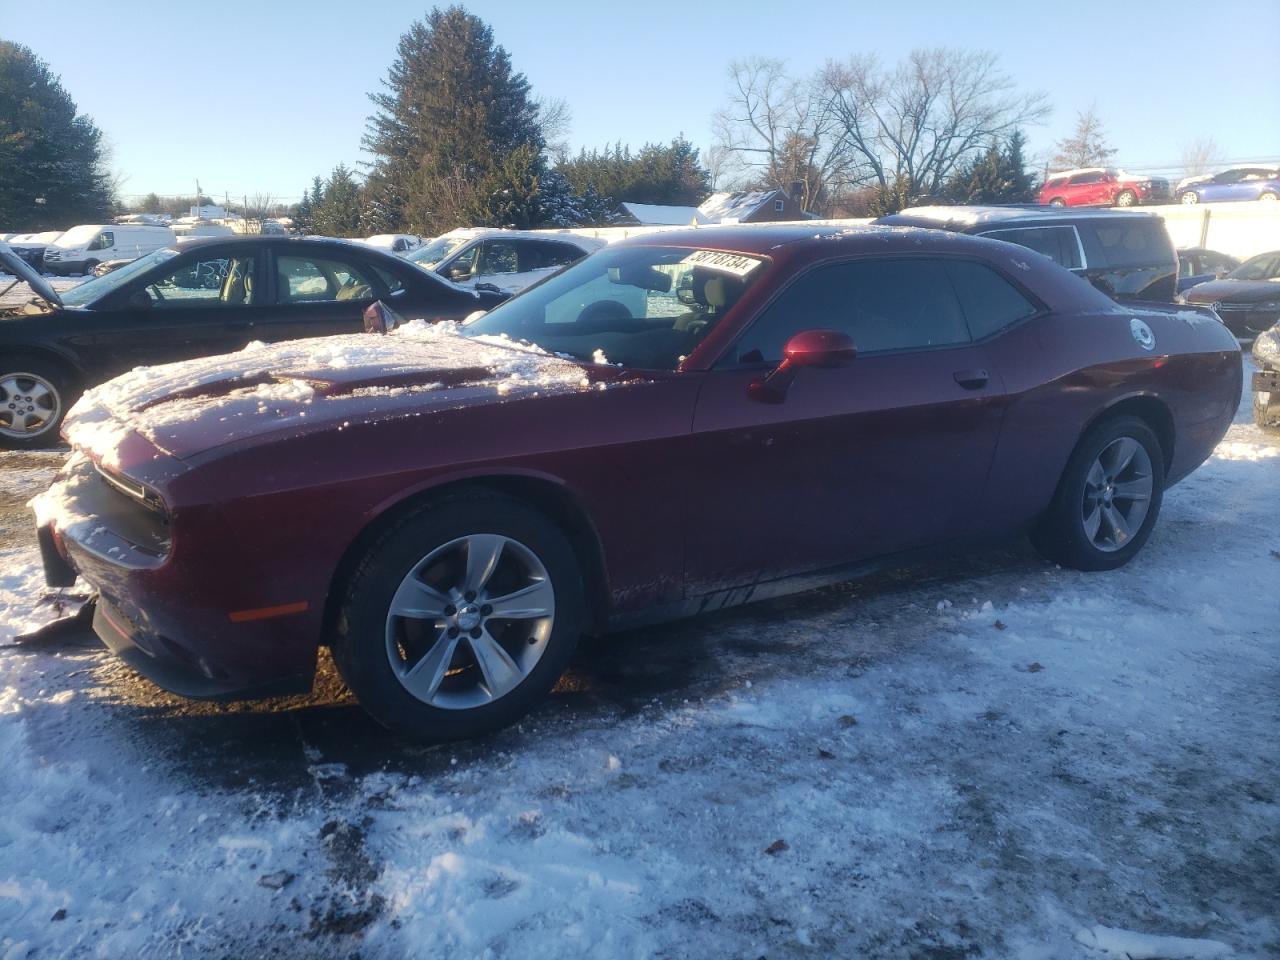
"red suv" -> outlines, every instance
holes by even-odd
[[[1085,168],[1058,173],[1047,178],[1039,193],[1039,203],[1056,206],[1084,206],[1093,205],[1126,207],[1144,203],[1169,202],[1170,190],[1168,180],[1161,178],[1139,178],[1113,168]]]

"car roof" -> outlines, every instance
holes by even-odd
[[[482,238],[487,239],[499,238],[537,240],[547,240],[572,243],[583,249],[590,250],[603,243],[592,238],[569,233],[532,231],[482,227],[465,227],[452,230],[439,236],[466,240]]]
[[[916,226],[929,226],[952,230],[962,230],[987,224],[1028,223],[1035,221],[1060,221],[1068,223],[1081,220],[1109,220],[1158,217],[1154,213],[1143,211],[1095,210],[1085,211],[1041,205],[1026,204],[1005,206],[991,205],[924,206],[907,208],[898,213],[878,219],[875,223],[885,225]]]
[[[211,246],[268,244],[320,249],[325,248],[354,251],[363,254],[373,253],[378,256],[389,257],[393,262],[400,259],[377,248],[356,240],[325,237],[293,237],[281,235],[254,235],[197,236],[180,238],[181,249],[185,251]]]

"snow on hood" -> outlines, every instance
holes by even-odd
[[[272,345],[253,343],[240,352],[152,367],[141,367],[87,391],[67,415],[63,430],[68,442],[109,466],[119,466],[120,445],[135,432],[162,450],[180,456],[249,435],[326,422],[336,416],[376,414],[407,400],[469,388],[470,399],[492,400],[516,393],[577,391],[592,386],[581,365],[503,337],[465,337],[460,323],[412,321],[385,335],[358,334],[291,341]],[[205,436],[194,447],[190,436],[200,430]]]

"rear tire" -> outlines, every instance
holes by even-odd
[[[1179,199],[1182,204],[1189,205],[1196,205],[1199,201],[1199,196],[1193,191],[1186,191],[1181,195]]]
[[[1066,207],[1066,200],[1060,197],[1055,197],[1050,200],[1049,203],[1050,206],[1059,207]]]
[[[1261,201],[1270,202],[1274,202],[1280,199],[1276,192],[1268,191],[1261,194],[1259,198]]]
[[[1142,549],[1156,521],[1162,501],[1164,482],[1164,454],[1158,438],[1147,422],[1133,415],[1118,415],[1104,420],[1089,430],[1072,453],[1050,507],[1031,536],[1033,545],[1044,557],[1063,566],[1086,571],[1110,570],[1126,564]]]
[[[476,737],[514,723],[544,698],[566,667],[582,631],[585,609],[583,574],[566,535],[544,515],[505,495],[481,491],[446,497],[403,516],[372,543],[343,588],[331,644],[335,665],[363,707],[380,723],[395,732],[415,739],[437,741]]]
[[[59,432],[63,419],[80,392],[75,377],[61,364],[42,358],[17,355],[5,359],[0,366],[0,447],[12,449],[35,449],[56,445],[59,441]]]

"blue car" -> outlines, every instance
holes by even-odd
[[[1265,200],[1273,202],[1280,198],[1280,169],[1265,167],[1238,167],[1225,170],[1215,175],[1185,180],[1179,184],[1176,192],[1177,200],[1185,204],[1205,202]]]

